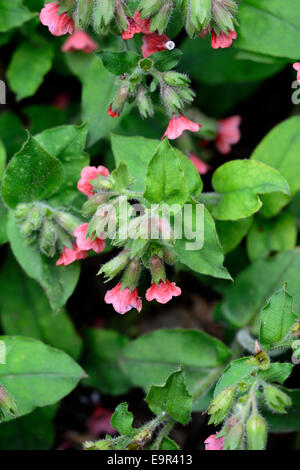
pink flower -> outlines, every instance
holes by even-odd
[[[237,39],[237,35],[236,31],[229,30],[227,35],[223,32],[221,32],[219,36],[218,36],[214,30],[212,30],[211,35],[211,45],[214,49],[223,48],[227,48],[231,46],[234,39]]]
[[[75,245],[73,249],[71,249],[67,247],[64,248],[64,252],[62,253],[61,254],[57,262],[56,263],[57,267],[61,265],[66,266],[74,262],[74,261],[87,258],[88,254],[87,250],[86,252],[81,250]]]
[[[199,124],[195,123],[187,118],[182,114],[179,116],[174,115],[172,119],[169,122],[167,129],[162,138],[162,141],[165,136],[167,136],[170,140],[175,139],[179,137],[185,130],[189,130],[194,132],[198,132],[201,126],[201,124]]]
[[[109,176],[109,170],[103,166],[102,167],[101,165],[97,167],[91,166],[84,167],[81,172],[81,177],[77,185],[78,190],[89,197],[89,198],[93,196],[94,195],[94,191],[93,187],[90,183],[91,180],[97,179],[97,176],[100,175],[107,177]]]
[[[226,155],[231,151],[231,145],[238,143],[241,137],[240,129],[239,128],[241,121],[241,116],[236,115],[222,120],[218,120],[219,126],[217,133],[216,142],[216,146],[219,152]]]
[[[55,36],[59,36],[67,34],[67,33],[72,34],[74,31],[74,24],[73,19],[69,17],[67,13],[58,14],[59,6],[58,2],[53,2],[45,5],[45,7],[41,10],[40,15],[40,20],[43,25],[47,26],[51,34]]]
[[[205,445],[205,450],[223,450],[224,443],[225,439],[225,437],[222,437],[218,438],[217,435],[211,435],[204,441]]]
[[[209,171],[210,171],[212,167],[208,164],[200,159],[196,154],[192,153],[191,152],[188,156],[189,160],[194,164],[199,174],[205,174]]]
[[[68,38],[64,44],[61,49],[64,52],[68,52],[81,51],[87,54],[91,54],[93,52],[98,49],[98,45],[96,43],[88,34],[83,31],[77,30]]]
[[[107,292],[104,299],[107,304],[112,304],[116,312],[120,314],[124,314],[129,311],[133,308],[135,308],[140,312],[142,308],[142,301],[138,295],[137,287],[131,293],[129,287],[124,288],[126,289],[121,290],[122,286],[122,282],[118,283],[113,289]]]
[[[146,34],[150,34],[150,25],[151,21],[148,19],[142,19],[139,12],[135,11],[133,18],[127,18],[127,29],[126,31],[122,30],[122,38],[125,40],[131,39],[134,35],[135,34],[143,33]]]
[[[300,63],[295,63],[294,62],[293,67],[297,72],[297,79],[299,83],[300,81]]]
[[[101,406],[97,406],[90,417],[86,422],[86,425],[89,433],[96,437],[102,434],[108,434],[112,435],[116,433],[116,432],[112,426],[110,421],[113,413],[109,410],[104,408]]]
[[[158,303],[165,304],[171,300],[173,296],[175,297],[181,295],[181,289],[173,282],[171,283],[167,278],[165,282],[160,281],[159,285],[153,283],[146,293],[146,300],[149,301],[156,299]]]
[[[92,249],[94,251],[99,254],[100,253],[105,249],[106,244],[105,239],[96,238],[92,242],[90,238],[86,238],[86,234],[88,227],[89,223],[84,223],[76,228],[74,231],[74,234],[76,238],[76,244],[79,249],[83,251],[88,251]]]
[[[120,116],[120,114],[119,114],[115,111],[113,111],[112,107],[112,103],[109,107],[107,112],[109,116],[114,117],[112,118],[116,118]]]
[[[145,58],[154,53],[157,52],[164,50],[173,50],[175,46],[175,43],[168,38],[169,37],[164,34],[160,35],[156,33],[150,33],[152,34],[147,34],[143,36],[143,40],[142,53],[144,58]]]

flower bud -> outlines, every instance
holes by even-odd
[[[290,407],[292,405],[292,401],[288,395],[278,388],[270,385],[271,386],[266,386],[264,390],[265,396],[267,403],[273,411],[283,414],[286,413],[286,407]]]
[[[122,0],[116,0],[115,18],[118,25],[121,30],[127,30],[127,17],[130,16],[130,13],[126,7]]]
[[[191,20],[195,27],[200,30],[200,29],[204,29],[209,23],[211,19],[211,16],[212,0],[191,0],[190,4],[191,12],[190,11]]]
[[[215,20],[220,29],[223,30],[226,34],[227,30],[234,30],[234,27],[232,19],[232,15],[228,9],[226,8],[224,4],[218,1],[213,1],[212,6],[212,12]]]
[[[195,97],[195,93],[191,88],[185,87],[183,88],[178,88],[176,89],[177,93],[179,96],[184,102],[189,104],[193,102]]]
[[[165,249],[163,252],[163,258],[166,263],[170,265],[171,265],[175,264],[177,260],[177,256],[175,252],[173,250],[169,249]]]
[[[48,219],[44,219],[39,239],[39,247],[42,253],[49,257],[53,257],[55,254],[55,246],[57,238],[57,232],[55,224],[50,220]]]
[[[109,109],[108,113],[113,117],[118,117],[121,113],[128,99],[129,92],[129,88],[127,84],[120,87],[114,99],[109,108]]]
[[[246,424],[247,446],[248,450],[264,450],[266,446],[267,438],[267,428],[265,420],[260,416],[256,414],[252,414],[254,415],[250,416]]]
[[[139,4],[139,10],[141,13],[141,17],[143,18],[147,18],[151,16],[155,13],[163,6],[164,0],[141,0]]]
[[[82,215],[86,217],[94,215],[100,205],[101,205],[109,198],[109,194],[107,191],[107,193],[103,192],[105,193],[98,193],[93,196],[85,202],[82,208]]]
[[[107,281],[110,281],[122,271],[123,271],[128,264],[130,258],[129,251],[127,250],[122,251],[120,254],[103,265],[97,274],[97,275],[104,274],[105,278],[107,278]]]
[[[32,230],[35,231],[39,229],[43,221],[43,216],[41,211],[40,208],[36,207],[34,207],[31,212],[28,218],[28,220],[30,224]]]
[[[9,394],[5,389],[4,387],[0,385],[0,421],[2,417],[8,416],[13,417],[17,417],[18,413],[18,409],[15,401]]]
[[[29,214],[32,209],[32,205],[30,204],[20,203],[16,208],[14,215],[16,222],[19,223],[25,220]]]
[[[150,31],[153,32],[157,30],[158,30],[159,34],[162,34],[168,23],[171,14],[172,8],[172,0],[165,0],[164,4],[163,5],[159,11],[154,15],[151,22]]]
[[[224,445],[224,450],[235,450],[239,449],[241,443],[244,435],[244,428],[243,424],[239,423],[238,423],[232,427],[226,435]]]
[[[31,235],[32,231],[31,225],[29,220],[27,218],[22,224],[20,228],[20,230],[24,238],[26,238]]]
[[[164,73],[163,78],[166,83],[171,86],[186,86],[190,83],[190,79],[185,74],[173,71],[168,71]]]
[[[93,11],[94,1],[95,0],[79,0],[78,2],[78,6],[75,25],[77,22],[77,24],[81,29],[85,30],[90,21],[91,16]]]
[[[157,283],[155,284],[159,285],[160,281],[166,282],[166,275],[165,271],[164,264],[159,256],[156,255],[152,255],[149,261],[149,265],[152,277],[152,283]]]
[[[153,434],[153,430],[150,428],[144,428],[135,435],[126,448],[126,450],[143,450],[148,443],[149,443],[151,439]]]
[[[94,30],[98,33],[102,32],[103,28],[109,25],[113,18],[116,5],[116,0],[96,0],[95,2],[93,14],[93,22]]]
[[[136,98],[136,103],[138,107],[140,114],[142,118],[152,117],[154,113],[152,102],[150,97],[147,92],[147,91],[144,86],[139,86]]]
[[[136,288],[140,274],[141,270],[141,266],[139,261],[137,260],[131,260],[129,264],[124,273],[122,280],[122,289],[129,287],[131,293],[135,288]]]
[[[56,226],[57,234],[57,238],[58,250],[59,252],[63,252],[65,247],[68,248],[72,249],[73,247],[73,237],[61,227],[58,225]]]
[[[170,87],[171,86],[167,86],[162,89],[162,97],[165,105],[167,109],[171,114],[176,113],[181,109],[183,105],[181,100],[174,88]]]
[[[59,224],[68,232],[72,234],[73,234],[74,230],[82,223],[78,218],[67,212],[60,211],[55,213],[55,217]]]
[[[60,3],[60,7],[58,13],[59,15],[66,12],[70,15],[75,10],[76,6],[76,0],[61,0]]]
[[[232,405],[234,397],[235,391],[236,386],[229,386],[219,393],[215,398],[208,409],[207,413],[211,416],[208,424],[213,424],[217,425],[223,421],[227,415]]]
[[[258,367],[262,370],[266,370],[270,368],[270,359],[267,353],[261,349],[261,348],[258,342],[256,340],[255,347],[254,356],[250,358],[247,362],[252,365]]]

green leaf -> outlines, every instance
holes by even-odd
[[[16,98],[18,101],[24,98],[34,95],[42,83],[44,77],[51,67],[54,54],[54,47],[52,43],[49,43],[39,37],[39,40],[34,42],[22,42],[13,55],[7,71],[7,77],[10,88],[16,94]]]
[[[194,271],[204,274],[224,279],[232,279],[227,270],[223,265],[224,257],[222,249],[217,235],[214,221],[208,210],[204,207],[204,221],[201,213],[197,216],[197,205],[194,204],[191,208],[191,214],[185,213],[183,219],[186,232],[183,231],[183,235],[189,233],[194,234],[194,238],[188,239],[184,235],[182,239],[177,239],[175,243],[174,249],[180,261]],[[202,248],[198,248],[197,238],[201,242],[203,239],[204,244]],[[195,246],[191,249],[187,249],[193,242]],[[200,227],[196,224],[197,219]]]
[[[8,166],[4,175],[2,185],[2,196],[4,200],[9,207],[14,208],[21,202],[31,202],[47,198],[56,192],[60,187],[63,181],[64,174],[64,170],[60,161],[45,151],[33,137],[29,135],[27,140],[21,150],[13,157]]]
[[[162,441],[160,448],[160,450],[178,450],[180,449],[178,445],[171,439],[168,437],[164,437],[164,438]]]
[[[108,115],[107,111],[119,86],[118,79],[107,71],[101,61],[96,57],[88,69],[83,80],[82,101],[82,121],[89,121],[89,145],[92,145],[104,137],[119,124],[121,118],[113,118]],[[125,116],[123,112],[121,116]]]
[[[132,73],[137,66],[140,56],[136,53],[130,51],[120,52],[107,51],[103,51],[96,54],[102,61],[105,68],[111,73],[115,75],[121,75],[125,73]]]
[[[57,408],[56,404],[45,407],[36,409],[34,412],[22,417],[6,423],[1,423],[0,450],[50,450],[54,443],[56,434],[54,422],[53,422]]]
[[[85,347],[83,355],[82,364],[88,375],[88,378],[85,382],[89,385],[95,387],[105,394],[116,395],[125,394],[131,386],[129,379],[123,373],[118,363],[118,360],[124,348],[129,341],[127,337],[115,331],[106,329],[93,329],[84,329],[84,343]]]
[[[281,384],[285,382],[292,372],[294,365],[291,363],[274,363],[276,362],[272,363],[269,369],[265,370],[261,370],[257,373],[263,380],[271,382],[277,382]]]
[[[28,246],[15,223],[13,211],[10,211],[9,216],[7,229],[12,251],[17,260],[27,275],[37,281],[44,290],[49,300],[51,306],[54,311],[58,311],[63,307],[75,288],[80,274],[80,263],[75,263],[68,267],[56,266],[54,261],[41,254],[39,250],[33,246]]]
[[[84,150],[86,143],[88,127],[86,123],[79,126],[75,126],[67,125],[46,130],[35,136],[36,141],[50,154],[58,159],[62,163],[64,170],[64,179],[60,189],[59,193],[54,195],[53,201],[59,204],[69,204],[78,194],[77,185],[82,168],[89,165],[89,156]]]
[[[235,47],[245,50],[278,57],[284,57],[292,59],[299,59],[299,52],[297,45],[300,40],[300,6],[293,0],[285,0],[284,9],[281,0],[244,0],[239,6],[238,20],[240,25],[238,33],[238,38],[235,42]],[[263,36],[263,41],[260,40]]]
[[[0,32],[5,32],[13,28],[20,26],[27,21],[37,15],[29,11],[23,4],[23,0],[15,0],[7,2],[7,0],[0,0]]]
[[[200,176],[194,164],[187,158],[185,154],[184,154],[176,148],[172,148],[177,157],[184,172],[185,178],[188,186],[188,190],[189,194],[195,196],[195,197],[199,196],[203,188],[203,184]]]
[[[295,312],[300,311],[300,298],[299,283],[300,261],[300,251],[297,247],[296,249],[282,253],[268,260],[259,260],[251,264],[236,277],[234,284],[230,285],[225,292],[223,301],[217,306],[216,317],[218,319],[222,318],[235,328],[241,328],[253,322],[268,300],[273,295],[276,290],[280,289],[285,282],[287,283],[289,292],[293,297],[295,302]]]
[[[64,351],[76,359],[80,356],[82,342],[75,329],[65,309],[55,316],[44,293],[37,283],[26,276],[12,256],[8,256],[1,268],[0,275],[0,311],[1,325],[4,333],[8,335],[12,334],[26,336],[35,338]],[[16,295],[16,286],[18,286],[18,295]]]
[[[300,130],[300,116],[294,116],[282,122],[269,132],[256,148],[252,154],[250,159],[260,161],[269,165],[278,170],[283,177],[287,180],[292,197],[300,188],[300,165],[299,161],[300,143],[299,128]],[[282,194],[273,194],[270,196],[267,195],[263,197],[263,205],[262,214],[269,217],[278,213],[285,204],[289,203],[290,197]]]
[[[186,73],[191,74],[193,78],[201,82],[209,85],[227,83],[246,83],[250,81],[262,80],[279,72],[285,66],[286,62],[281,60],[271,64],[263,63],[253,60],[247,60],[240,58],[241,52],[236,50],[232,47],[225,49],[220,49],[216,50],[212,49],[210,38],[205,39],[199,38],[194,40],[186,38],[181,47],[183,54],[181,63],[181,67]]]
[[[294,311],[293,299],[286,290],[286,286],[274,293],[261,312],[261,318],[259,340],[262,347],[268,351],[274,345],[284,340],[290,331],[291,328],[295,322],[297,317]]]
[[[214,217],[220,220],[236,220],[247,217],[261,209],[262,203],[258,195],[259,194],[271,193],[277,191],[289,194],[289,188],[285,178],[272,168],[264,164],[250,160],[237,160],[228,162],[218,168],[214,173],[212,180],[212,185],[215,190],[220,196],[216,203],[210,207]]]
[[[182,370],[178,370],[169,376],[165,384],[158,386],[152,385],[146,397],[146,402],[154,414],[159,415],[165,412],[165,413],[173,418],[178,422],[182,424],[187,424],[190,420],[193,401],[192,397],[187,390],[184,377]]]
[[[182,53],[179,49],[175,49],[171,51],[168,50],[162,51],[155,53],[155,55],[151,55],[151,58],[154,62],[155,68],[161,72],[167,71],[176,67],[180,60],[182,55]]]
[[[185,203],[188,194],[187,185],[184,174],[176,155],[168,141],[168,139],[164,139],[158,147],[156,152],[149,163],[146,178],[146,189],[144,195],[148,202],[155,204],[169,204],[167,205],[177,204],[181,206]]]
[[[113,183],[113,189],[118,192],[122,192],[123,190],[128,188],[133,182],[134,181],[131,177],[129,173],[127,165],[123,162],[121,162],[112,172],[110,178]]]
[[[1,336],[0,339],[4,342],[6,350],[6,364],[2,364],[0,370],[0,382],[7,390],[14,399],[16,401],[20,416],[30,413],[36,408],[46,406],[55,403],[68,394],[75,388],[79,381],[85,374],[79,365],[65,353],[46,345],[36,339],[14,336]]]
[[[114,429],[120,433],[121,435],[130,436],[134,433],[132,426],[133,420],[133,415],[132,413],[128,411],[128,405],[125,401],[119,405],[118,406],[114,412],[111,419],[111,423]]]
[[[220,372],[230,357],[231,352],[223,343],[201,331],[176,329],[162,329],[141,336],[135,340],[130,342],[125,348],[120,358],[120,363],[122,368],[135,385],[146,388],[153,384],[157,385],[165,383],[170,374],[178,370],[179,367],[183,367],[187,388],[190,393],[203,386],[203,392],[212,385],[213,381],[217,379]]]
[[[249,357],[244,357],[233,361],[227,366],[219,380],[215,388],[214,397],[215,397],[222,391],[228,387],[232,385],[236,385],[240,382],[247,382],[249,377],[252,377],[252,381],[255,379],[250,374],[255,371],[256,367],[248,363]]]
[[[236,221],[216,221],[216,227],[219,238],[225,254],[229,253],[231,251],[236,248],[248,232],[252,224],[253,218],[249,216],[248,218],[240,219]]]
[[[255,219],[247,238],[247,253],[251,261],[255,261],[256,259],[265,258],[271,253],[287,251],[294,248],[297,242],[297,227],[293,216],[290,213],[286,212],[278,215],[276,218],[268,219],[259,216]]]

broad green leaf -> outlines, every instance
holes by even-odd
[[[130,51],[120,52],[107,51],[103,51],[96,54],[101,59],[104,66],[109,72],[115,75],[121,75],[125,73],[132,73],[137,66],[140,56],[136,53]]]
[[[3,177],[2,188],[2,196],[4,200],[9,207],[14,208],[21,202],[31,202],[47,198],[56,192],[60,187],[63,181],[64,175],[64,170],[62,165],[58,159],[46,152],[32,136],[29,136],[23,147],[13,158],[10,162]]]
[[[160,449],[161,450],[179,450],[179,446],[171,439],[168,437],[164,437],[164,438],[161,444]]]
[[[286,286],[285,286],[273,295],[263,309],[261,313],[261,317],[259,339],[260,343],[264,349],[269,350],[274,344],[279,343],[285,339],[296,320],[297,317],[294,311],[293,304],[293,299],[286,290]]]
[[[258,374],[263,380],[272,382],[276,382],[282,384],[285,382],[292,372],[293,368],[294,368],[294,364],[290,363],[274,363],[276,362],[272,363],[269,369],[265,370],[260,370]]]
[[[173,49],[175,50],[171,51],[166,50],[158,52],[151,56],[151,58],[154,62],[155,66],[155,68],[161,72],[167,71],[175,67],[179,62],[182,56],[182,52],[178,49]]]
[[[132,426],[133,420],[133,415],[132,413],[128,411],[128,406],[126,402],[124,402],[119,405],[118,406],[114,412],[111,419],[111,423],[114,429],[120,433],[121,435],[130,436],[134,433]]]
[[[158,147],[156,152],[149,163],[146,176],[146,189],[144,193],[144,196],[147,201],[152,204],[167,204],[170,206],[174,204],[182,206],[186,201],[188,193],[187,187],[187,183],[185,179],[184,172],[176,155],[168,141],[168,139],[164,139]]]
[[[268,423],[270,433],[283,433],[300,432],[300,389],[288,390],[287,388],[282,390],[289,395],[292,400],[292,407],[287,409],[287,414],[282,415],[280,414],[275,414],[270,411],[266,409],[263,410],[263,414]]]
[[[282,122],[269,132],[256,148],[251,156],[251,160],[257,160],[269,165],[278,170],[283,177],[287,180],[292,197],[300,188],[300,165],[299,161],[300,145],[300,136],[299,132],[300,126],[300,116],[294,116]],[[262,214],[268,217],[277,214],[283,206],[289,202],[290,197],[282,194],[263,195],[263,205]]]
[[[262,204],[258,194],[272,193],[277,191],[287,194],[289,193],[289,187],[284,177],[280,175],[278,171],[260,162],[255,162],[252,160],[235,160],[224,164],[215,171],[212,180],[212,185],[214,189],[218,194],[219,198],[214,205],[211,206],[212,213],[216,219],[223,220],[236,220],[247,217],[256,212],[261,208]]]
[[[160,385],[165,383],[170,374],[176,371],[182,366],[184,372],[187,388],[190,394],[202,387],[203,387],[203,393],[216,381],[222,369],[231,356],[230,350],[220,341],[212,337],[201,331],[191,330],[174,329],[166,330],[162,329],[140,336],[135,340],[130,342],[125,348],[120,359],[121,367],[135,385],[146,388],[152,385]]]
[[[286,62],[281,60],[273,64],[259,63],[258,61],[241,59],[239,58],[241,53],[232,47],[225,49],[220,49],[216,50],[212,49],[210,38],[205,39],[199,38],[194,40],[186,38],[181,47],[183,54],[181,63],[181,67],[186,73],[191,74],[193,78],[201,82],[209,84],[236,83],[242,83],[264,79],[277,73],[283,68]]]
[[[20,26],[24,23],[36,15],[29,11],[23,4],[23,0],[9,0],[11,1],[4,0],[0,0],[0,32],[5,32],[13,28]]]
[[[88,375],[88,378],[85,382],[89,385],[95,387],[105,394],[114,395],[119,395],[127,392],[131,385],[129,380],[122,371],[118,363],[119,356],[121,355],[124,348],[129,341],[127,337],[113,330],[92,328],[84,330],[84,343],[85,347],[83,355],[82,364]]]
[[[73,126],[69,125],[48,129],[35,136],[36,141],[50,154],[58,159],[62,163],[64,170],[64,179],[58,194],[54,194],[54,201],[58,201],[58,203],[68,205],[78,194],[77,185],[82,168],[89,164],[89,156],[84,150],[86,142],[88,128],[87,123],[79,126]]]
[[[7,77],[10,88],[16,94],[16,98],[18,101],[24,98],[32,96],[37,91],[41,84],[44,77],[51,67],[54,54],[54,49],[53,44],[47,42],[40,37],[39,40],[34,42],[22,42],[13,55],[7,71]]]
[[[191,208],[191,214],[184,213],[183,221],[186,232],[183,231],[183,234],[195,234],[189,239],[185,236],[181,239],[176,240],[174,248],[179,260],[188,267],[196,272],[224,279],[232,279],[227,270],[223,265],[224,259],[224,255],[217,235],[214,221],[208,210],[204,208],[205,213],[200,212],[197,218],[197,205],[194,204]],[[199,247],[197,240],[198,239],[201,246],[201,241],[204,242],[203,247]],[[197,226],[197,219],[199,225]],[[204,219],[202,215],[204,214]]]
[[[27,415],[5,423],[1,423],[0,445],[0,450],[50,450],[54,443],[56,434],[54,422],[53,422],[57,409],[57,405],[52,405],[45,407],[36,409],[35,411]]]
[[[99,58],[95,57],[94,61],[90,65],[83,80],[82,101],[82,121],[89,121],[89,145],[93,145],[96,142],[104,137],[119,124],[121,118],[113,118],[108,115],[107,111],[120,84],[118,79],[107,71]]]
[[[0,311],[1,325],[5,334],[10,335],[12,334],[31,337],[38,339],[52,346],[64,351],[76,359],[80,356],[82,342],[64,308],[59,315],[54,315],[45,294],[36,282],[27,277],[12,256],[9,256],[1,267],[0,276]]]
[[[252,224],[253,218],[249,217],[241,219],[234,221],[228,221],[216,220],[216,227],[219,238],[225,254],[229,253],[231,251],[236,248],[248,232]]]
[[[180,151],[176,148],[172,148],[180,162],[180,164],[184,172],[185,177],[188,187],[188,193],[196,197],[202,192],[203,184],[201,178],[194,164],[187,158],[185,154]]]
[[[297,242],[297,227],[293,216],[290,213],[286,212],[278,215],[276,218],[268,219],[259,216],[255,219],[247,238],[247,252],[251,261],[255,261],[256,259],[265,258],[271,253],[287,251],[294,248]]]
[[[234,284],[230,285],[225,292],[222,302],[217,306],[216,315],[217,320],[221,318],[226,321],[235,328],[240,328],[254,322],[258,317],[258,315],[270,297],[286,282],[290,294],[294,299],[296,312],[300,312],[300,292],[299,288],[300,258],[300,251],[297,247],[296,249],[282,253],[268,260],[259,260],[251,264],[236,277]]]
[[[38,282],[44,290],[49,300],[51,306],[54,311],[58,311],[63,307],[70,296],[73,292],[77,284],[80,272],[80,264],[76,263],[66,267],[55,265],[55,261],[41,254],[37,247],[27,245],[14,221],[14,214],[12,210],[9,215],[8,224],[7,228],[9,241],[14,255],[18,262],[22,267],[26,274]]]
[[[235,42],[235,47],[245,50],[278,57],[285,57],[291,59],[299,59],[299,52],[297,45],[300,40],[300,5],[293,0],[285,0],[283,9],[282,0],[245,0],[239,4],[238,22],[240,26],[238,32],[238,38]]]
[[[84,371],[81,368],[73,359],[63,352],[46,345],[36,339],[17,336],[1,336],[0,339],[4,342],[6,349],[6,364],[2,364],[0,368],[0,382],[7,390],[17,403],[20,416],[30,413],[36,408],[54,404],[73,390],[84,375]]]
[[[147,404],[154,414],[159,415],[165,413],[173,418],[178,422],[182,424],[187,424],[190,420],[193,401],[192,397],[187,390],[185,383],[184,374],[182,370],[178,370],[169,376],[165,384],[156,386],[157,385],[152,385],[146,397]]]

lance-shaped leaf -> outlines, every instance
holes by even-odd
[[[193,402],[193,399],[186,387],[184,375],[182,370],[178,370],[169,376],[165,384],[160,386],[152,385],[148,394],[147,393],[146,401],[149,407],[153,412],[154,414],[158,415],[165,413],[173,418],[178,422],[182,424],[187,424],[190,419]]]
[[[122,52],[107,51],[103,51],[96,54],[102,61],[105,68],[111,73],[115,75],[121,75],[125,73],[132,73],[135,68],[137,67],[140,56],[136,53],[130,51]]]
[[[170,205],[177,204],[181,206],[185,203],[188,193],[187,184],[184,173],[176,154],[166,138],[164,139],[156,150],[156,152],[149,163],[146,178],[146,188],[144,196],[150,204],[166,204]]]
[[[29,135],[28,139],[22,148],[11,160],[7,168],[3,177],[2,190],[2,196],[4,200],[9,207],[14,208],[21,202],[31,202],[48,198],[58,190],[63,182],[64,172],[63,166],[59,160],[45,151],[33,137]]]
[[[0,340],[4,342],[6,353],[6,364],[1,364],[0,371],[0,382],[16,402],[20,416],[30,413],[37,407],[46,406],[55,403],[68,394],[75,388],[79,381],[84,376],[84,372],[78,364],[71,358],[63,352],[46,345],[35,339],[16,336],[1,336]]]
[[[285,340],[290,332],[291,328],[295,323],[297,317],[294,311],[294,304],[292,296],[290,296],[286,289],[286,284],[283,288],[273,294],[261,312],[261,317],[259,339],[260,343],[264,349],[268,350],[279,343]]]
[[[275,192],[281,192],[289,195],[289,187],[287,182],[284,177],[279,174],[279,172],[264,164],[253,160],[236,160],[224,164],[215,171],[212,180],[212,185],[219,197],[216,197],[215,203],[211,206],[211,210],[214,217],[220,220],[236,220],[247,217],[261,209],[262,203],[258,195]]]
[[[190,394],[191,393],[203,386],[203,393],[217,380],[221,371],[231,356],[230,350],[220,341],[201,331],[192,330],[174,329],[166,330],[162,329],[141,336],[127,345],[123,351],[120,358],[121,367],[135,385],[146,388],[153,384],[157,385],[165,383],[170,374],[176,371],[182,366],[184,372],[187,388]]]

